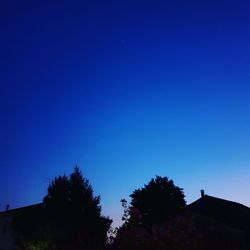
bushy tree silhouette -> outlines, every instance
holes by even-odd
[[[186,206],[186,202],[184,198],[183,188],[180,188],[174,184],[173,180],[170,180],[166,177],[155,176],[157,177],[154,179],[152,178],[150,182],[143,187],[144,188],[137,189],[130,195],[131,199],[131,206],[130,210],[131,220],[139,222],[139,221],[145,226],[152,226],[153,224],[168,220],[177,214],[180,210]]]
[[[117,238],[114,240],[113,249],[118,250],[129,249],[133,250],[170,249],[179,249],[170,246],[170,241],[177,236],[171,232],[177,227],[169,227],[173,224],[173,220],[178,213],[187,205],[184,197],[183,189],[175,185],[173,181],[165,177],[155,176],[157,177],[153,179],[142,188],[134,190],[130,196],[131,198],[130,206],[128,206],[125,199],[121,200],[124,211],[123,219],[124,223],[117,231]],[[168,236],[170,240],[166,241],[167,233],[169,231]],[[176,229],[181,231],[182,227]],[[185,236],[180,239],[185,239]],[[170,230],[168,230],[168,226]]]
[[[82,174],[78,167],[76,166],[70,177],[62,176],[57,177],[51,184],[48,189],[48,194],[45,196],[44,201],[45,209],[51,223],[51,227],[56,229],[56,232],[60,232],[58,240],[58,245],[61,249],[65,248],[69,249],[73,249],[72,245],[76,249],[80,248],[89,249],[97,249],[104,248],[106,243],[106,235],[111,223],[110,219],[101,216],[100,197],[93,194],[93,190],[87,179],[83,178]]]
[[[38,249],[76,250],[81,249],[90,250],[105,249],[107,233],[112,221],[108,218],[101,215],[100,197],[93,194],[93,190],[88,180],[84,178],[77,165],[69,177],[65,175],[56,177],[51,183],[48,188],[48,192],[43,201],[44,206],[43,211],[43,223],[39,223],[39,228],[33,228],[33,230],[41,232],[46,232],[42,238],[36,233],[36,239],[27,242],[26,246],[31,245],[31,241]],[[42,248],[37,247],[42,245]],[[46,244],[47,248],[44,247]]]

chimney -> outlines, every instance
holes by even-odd
[[[204,193],[204,189],[200,190],[201,194],[201,198],[203,198],[205,194]]]

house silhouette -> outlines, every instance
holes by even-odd
[[[19,216],[25,214],[31,215],[30,218],[32,221],[32,215],[39,213],[41,213],[43,208],[43,203],[38,203],[40,204],[36,204],[28,206],[18,208],[9,210],[9,206],[7,206],[5,211],[1,212],[0,213],[0,250],[19,250],[19,248],[16,243],[16,239],[15,235],[13,231],[13,222],[14,218],[18,215]],[[25,221],[24,220],[23,224],[27,222]]]
[[[203,237],[203,249],[211,249],[215,250],[219,249],[232,250],[250,249],[250,208],[242,204],[208,195],[205,195],[203,191],[201,198],[190,204],[186,207],[183,216],[191,218],[196,229]]]

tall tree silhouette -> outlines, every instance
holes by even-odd
[[[99,249],[105,247],[106,239],[106,235],[111,223],[111,220],[102,216],[101,215],[100,197],[93,194],[93,190],[88,180],[83,177],[81,172],[77,166],[76,166],[70,177],[62,176],[57,177],[51,184],[48,189],[48,193],[44,198],[45,209],[52,227],[57,232],[59,232],[59,236],[57,244],[60,249],[75,249],[81,248],[88,249]]]
[[[26,213],[25,216],[17,216],[14,229],[17,235],[22,235],[22,240],[25,241],[25,249],[29,249],[50,250],[54,249],[59,250],[76,250],[80,249],[89,250],[105,249],[107,233],[112,221],[108,218],[101,215],[100,196],[94,196],[92,187],[87,179],[84,178],[79,168],[76,166],[70,176],[65,175],[56,177],[51,183],[48,188],[48,192],[43,201],[44,206],[36,218],[40,223],[31,227],[33,232],[31,232],[27,226],[23,229],[23,222],[27,220],[31,215]],[[33,238],[28,235],[30,234],[35,236]]]
[[[156,176],[156,178],[152,180],[141,189],[137,189],[130,195],[131,199],[130,218],[131,221],[140,222],[145,226],[152,226],[152,225],[169,219],[175,215],[183,208],[187,205],[184,197],[183,189],[176,186],[173,181],[165,177]]]

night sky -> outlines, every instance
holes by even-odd
[[[167,176],[184,189],[188,203],[198,198],[200,189],[204,189],[207,194],[236,201],[250,206],[250,4],[249,0],[171,1],[103,1],[17,1],[5,0],[0,3],[0,137],[0,211],[9,203],[12,208],[40,202],[45,194],[50,180],[61,173],[69,174],[76,163],[91,182],[96,194],[100,194],[103,214],[112,216],[117,224],[122,212],[120,198],[127,198],[134,189],[141,187],[156,175]]]

